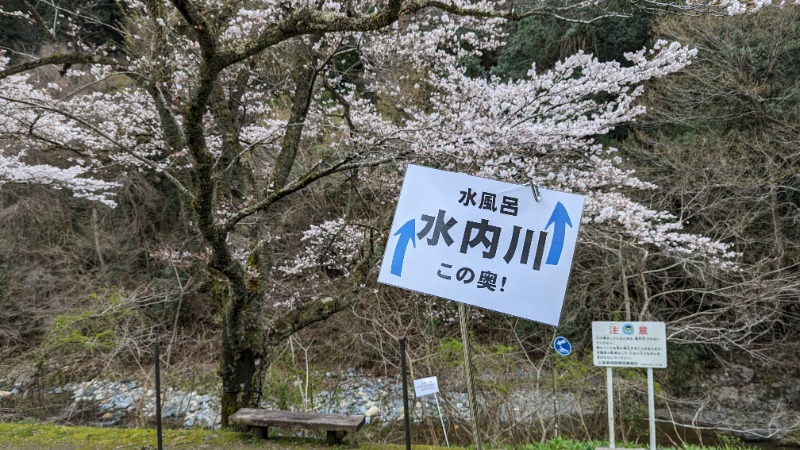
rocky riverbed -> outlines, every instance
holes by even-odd
[[[65,396],[70,403],[61,412],[49,418],[55,422],[66,422],[78,417],[95,425],[112,426],[133,422],[152,423],[156,416],[155,391],[134,381],[91,380],[47,389],[45,394]],[[325,373],[323,382],[324,388],[306,398],[305,404],[290,406],[297,409],[312,410],[324,413],[365,414],[367,424],[387,424],[403,419],[402,386],[399,377],[365,377],[351,369],[340,373]],[[168,387],[162,391],[162,418],[186,428],[197,427],[219,428],[220,424],[220,400],[218,396],[192,391],[184,391]],[[467,395],[463,392],[448,392],[415,399],[413,388],[409,388],[412,420],[421,420],[427,414],[438,418],[440,410],[446,421],[469,419]],[[548,393],[528,395],[511,395],[501,409],[508,416],[524,416],[526,411],[539,408],[546,414],[552,414],[552,395]],[[21,386],[4,386],[0,379],[0,400],[27,395]],[[576,414],[573,394],[560,394],[559,399],[563,405],[562,414]],[[279,410],[279,405],[265,400],[260,407]]]
[[[696,396],[682,400],[658,401],[657,417],[665,424],[679,423],[712,428],[750,440],[767,440],[794,444],[800,431],[800,384],[787,385],[776,382],[768,385],[753,383],[753,370],[741,368],[712,376],[696,387]],[[399,377],[366,377],[352,368],[341,372],[324,374],[314,395],[304,389],[300,380],[287,380],[286,388],[293,390],[300,402],[293,405],[262,402],[263,408],[312,410],[325,413],[364,414],[368,424],[385,425],[402,420],[402,386]],[[156,414],[154,390],[135,381],[92,380],[47,389],[47,394],[61,396],[67,405],[49,419],[55,422],[77,422],[103,426],[154,423]],[[551,421],[556,413],[563,421],[580,420],[593,416],[595,421],[605,413],[605,396],[602,386],[589,393],[561,385],[555,398],[548,382],[533,389],[534,383],[518,383],[516,388],[500,396],[481,397],[480,402],[486,414],[491,413],[492,419],[508,423],[527,423]],[[220,424],[220,399],[215,395],[194,391],[184,391],[168,387],[162,391],[162,417],[173,426],[218,428]],[[413,389],[409,389],[412,420],[421,420],[427,413],[438,420],[439,410],[447,422],[467,421],[469,417],[467,397],[462,386],[445,388],[439,395],[415,399]],[[30,391],[22,386],[9,385],[0,379],[0,405],[28,395]]]

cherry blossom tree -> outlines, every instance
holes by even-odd
[[[223,424],[237,408],[258,403],[264,370],[274,347],[293,333],[346,307],[365,283],[375,259],[359,258],[358,241],[386,233],[346,230],[353,225],[339,219],[309,228],[306,240],[309,247],[277,269],[274,248],[281,237],[277,225],[288,198],[324,179],[340,179],[337,174],[384,184],[384,196],[396,191],[403,162],[413,158],[498,179],[535,183],[587,195],[586,224],[615,224],[626,237],[676,256],[728,269],[736,256],[725,243],[682,231],[678,218],[633,201],[626,191],[655,189],[621,167],[615,149],[598,144],[596,137],[644,113],[636,101],[643,92],[642,83],[680,70],[690,63],[696,52],[675,42],[658,41],[653,47],[626,55],[628,64],[602,62],[581,52],[543,73],[532,67],[526,80],[470,79],[458,63],[464,57],[496,49],[503,44],[503,22],[542,13],[570,20],[592,20],[605,14],[598,2],[561,6],[539,3],[517,7],[489,2],[421,0],[356,1],[124,0],[125,21],[115,25],[124,42],[90,46],[81,39],[82,19],[63,11],[63,34],[54,33],[31,9],[7,12],[53,36],[66,36],[41,56],[7,52],[0,60],[0,183],[43,184],[70,190],[77,196],[114,206],[114,174],[148,170],[168,179],[183,198],[181,218],[203,241],[195,256],[205,264],[215,300],[224,308],[220,371],[223,391]],[[316,300],[274,295],[267,282],[277,273],[296,274],[319,264],[346,273],[350,295]],[[338,258],[322,262],[308,256],[342,232],[349,238],[335,249]],[[702,7],[744,12],[745,3],[725,1]],[[642,2],[638,7],[663,7],[659,2]]]

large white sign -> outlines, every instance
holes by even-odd
[[[410,165],[406,174],[379,276],[380,282],[554,325],[558,324],[566,289],[582,212],[583,196],[541,189],[539,203],[535,200],[531,187],[480,178],[463,174]]]
[[[414,384],[415,394],[416,397],[421,397],[438,393],[439,392],[438,385],[438,381],[436,376],[432,376],[434,377],[430,377],[419,379],[414,380]]]
[[[661,322],[592,322],[593,352],[594,366],[640,368],[667,368],[667,352],[665,324]]]

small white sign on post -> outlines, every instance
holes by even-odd
[[[435,402],[442,426],[444,436],[447,447],[449,447],[449,442],[444,421],[439,404],[437,393],[439,392],[437,376],[435,376],[414,380],[415,396],[418,398],[430,395],[434,395]]]
[[[412,165],[407,170],[379,275],[379,282],[553,325],[559,322],[582,214],[583,196],[541,189],[539,201],[535,199],[530,185],[519,185]]]
[[[592,322],[593,354],[594,365],[606,367],[645,368],[667,368],[667,343],[665,326],[664,322]]]
[[[414,380],[415,396],[419,398],[425,396],[435,394],[439,392],[437,376],[432,376],[434,377],[430,377]]]

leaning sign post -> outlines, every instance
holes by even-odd
[[[442,426],[445,442],[449,449],[449,442],[443,417],[438,400],[437,394],[439,391],[438,384],[438,380],[436,376],[435,376],[414,380],[415,397],[419,398],[430,395],[434,395],[435,404]]]
[[[386,248],[378,281],[382,283],[459,302],[463,340],[467,336],[463,303],[552,325],[558,326],[582,214],[583,196],[541,189],[540,193],[531,186],[508,183],[413,165],[409,165],[405,177]],[[480,450],[474,395],[470,395],[475,447]],[[465,369],[470,380],[471,374],[468,352],[469,346],[465,345]]]
[[[650,450],[656,450],[654,394],[653,368],[667,368],[666,330],[664,322],[592,322],[593,357],[594,365],[607,368],[607,388],[609,432],[609,446],[615,449],[614,427],[612,367],[637,368],[647,368]]]

